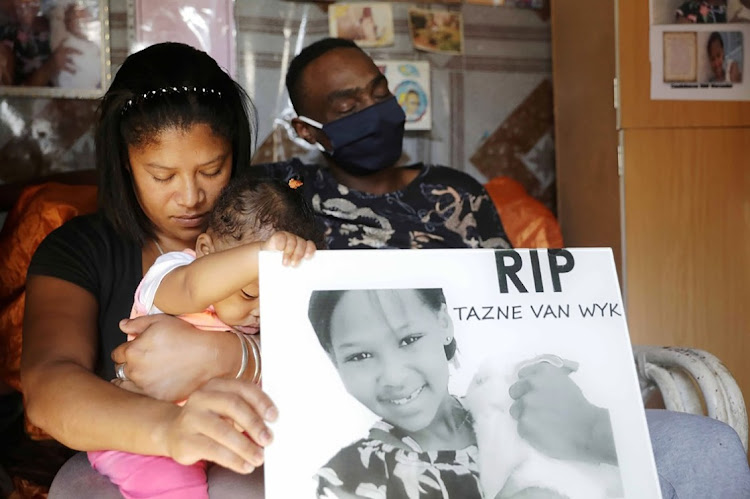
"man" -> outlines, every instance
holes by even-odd
[[[360,248],[509,247],[502,225],[489,197],[481,185],[468,175],[449,168],[422,165],[395,167],[401,154],[405,116],[388,89],[387,81],[367,55],[351,41],[329,38],[310,44],[291,62],[286,80],[291,101],[299,117],[291,121],[298,135],[323,151],[327,166],[305,165],[297,160],[265,166],[274,174],[290,178],[296,175],[303,176],[305,195],[325,227],[329,248]],[[727,425],[708,418],[675,412],[649,410],[647,418],[663,499],[750,498],[750,472],[744,450],[736,432]],[[518,425],[530,444],[543,452],[567,457],[574,448],[569,443],[588,439],[591,418],[580,418],[581,408],[561,406],[547,385],[531,383],[523,393],[516,393]],[[551,424],[561,429],[558,433],[535,431]],[[543,434],[563,437],[548,439],[538,436]]]
[[[300,174],[304,182],[303,189],[317,216],[325,225],[329,248],[441,248],[469,247],[509,248],[510,244],[492,201],[482,186],[471,176],[451,168],[419,164],[405,167],[396,166],[402,152],[405,114],[388,88],[388,82],[369,56],[350,40],[328,38],[308,46],[291,62],[286,81],[291,100],[298,116],[291,121],[299,137],[321,149],[327,165],[304,165],[297,160],[267,166],[274,174],[289,177]]]

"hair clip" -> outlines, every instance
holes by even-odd
[[[205,95],[209,94],[219,98],[223,97],[221,92],[212,88],[200,87],[193,86],[193,87],[184,86],[180,87],[170,86],[172,87],[162,87],[158,89],[154,89],[135,96],[127,100],[123,106],[120,114],[124,114],[136,104],[144,100],[149,99],[157,95],[176,94],[184,94],[193,93]]]
[[[299,178],[297,177],[293,177],[288,180],[288,185],[291,189],[295,190],[303,185],[303,181]]]

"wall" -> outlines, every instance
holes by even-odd
[[[498,174],[511,175],[525,183],[532,194],[554,206],[554,162],[552,140],[549,25],[536,10],[467,5],[447,7],[421,3],[421,7],[461,9],[464,15],[465,53],[462,57],[413,51],[407,29],[406,10],[416,4],[394,3],[395,46],[369,51],[374,58],[428,60],[432,65],[433,129],[429,132],[409,132],[405,149],[409,159],[448,164],[471,174],[481,181]],[[254,0],[236,2],[238,61],[238,79],[253,97],[259,116],[259,142],[263,143],[274,130],[286,133],[291,112],[281,79],[283,70],[297,49],[328,34],[327,15],[320,6],[307,2],[288,2],[277,0]],[[93,167],[93,144],[90,128],[95,108],[95,101],[78,100],[0,97],[0,179],[6,182],[54,172]],[[111,58],[113,73],[127,55],[128,48],[126,0],[110,0]],[[274,160],[272,153],[260,160]]]

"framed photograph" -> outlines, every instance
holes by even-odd
[[[693,82],[697,81],[697,34],[694,32],[668,32],[663,34],[664,82]]]
[[[650,0],[651,25],[682,24],[688,25],[703,24],[713,24],[731,22],[737,22],[736,16],[741,14],[734,5],[730,8],[727,3],[737,4],[742,9],[741,3],[750,3],[745,0]]]
[[[362,47],[377,47],[393,45],[394,41],[394,28],[392,7],[389,3],[381,2],[359,2],[357,3],[337,3],[329,7],[328,11],[329,19],[329,31],[331,36],[348,39],[353,41]]]
[[[430,52],[450,54],[461,54],[463,50],[463,29],[462,16],[460,12],[444,10],[432,10],[416,8],[409,8],[408,13],[408,20],[410,35],[415,49]]]
[[[267,498],[420,497],[466,498],[541,497],[657,499],[661,496],[611,249],[527,250],[456,249],[452,250],[321,250],[297,267],[284,267],[279,252],[260,252],[263,330],[263,387],[279,409],[279,419],[271,425],[275,441],[265,449],[265,492]],[[571,437],[571,454],[552,456],[543,444],[547,437],[559,445],[560,428],[568,428],[570,414],[578,414],[602,431],[589,432],[583,441]],[[544,421],[544,431],[528,433],[521,428],[529,421]],[[545,401],[544,409],[528,401]]]
[[[104,0],[10,0],[0,4],[0,94],[51,97],[96,98],[102,96],[110,82],[108,2]]]
[[[204,51],[213,57],[231,76],[236,77],[236,54],[234,6],[233,0],[191,0],[188,4],[183,0],[128,0],[128,25],[129,49],[131,53],[156,43],[171,41],[184,43]]]
[[[392,61],[374,61],[376,65],[387,78],[391,92],[395,95],[406,115],[405,130],[430,130],[432,123],[431,111],[432,101],[430,87],[430,63],[426,61],[390,60]]]
[[[750,90],[744,73],[750,62],[744,43],[750,35],[750,23],[734,23],[732,24],[656,25],[650,27],[651,77],[651,98],[667,100],[712,100],[745,101],[750,99]]]

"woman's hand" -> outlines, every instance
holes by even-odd
[[[307,240],[288,232],[280,231],[275,233],[266,241],[262,244],[261,249],[266,250],[275,250],[283,252],[282,264],[285,265],[297,266],[302,259],[310,259],[316,250],[315,244],[311,241]]]
[[[616,463],[617,459],[608,411],[595,406],[589,402],[569,374],[578,367],[570,361],[563,361],[563,365],[558,367],[546,362],[535,363],[522,368],[518,374],[519,380],[509,388],[509,394],[515,400],[510,409],[510,413],[518,422],[518,432],[530,444],[541,452],[555,458],[594,462]]]
[[[209,380],[216,377],[233,377],[239,368],[242,353],[235,333],[202,331],[178,318],[164,314],[122,320],[120,326],[124,333],[131,335],[134,339],[117,347],[112,353],[112,360],[117,364],[125,363],[124,372],[129,381],[116,382],[119,386],[133,392],[142,393],[161,400],[171,401],[182,400]]]
[[[277,410],[271,400],[258,386],[244,381],[229,379],[213,379],[190,395],[183,407],[175,406],[176,416],[166,425],[160,428],[156,437],[166,444],[168,455],[180,463],[187,465],[202,460],[210,461],[240,473],[250,473],[264,462],[263,448],[272,441],[272,434],[266,423],[277,419]]]

